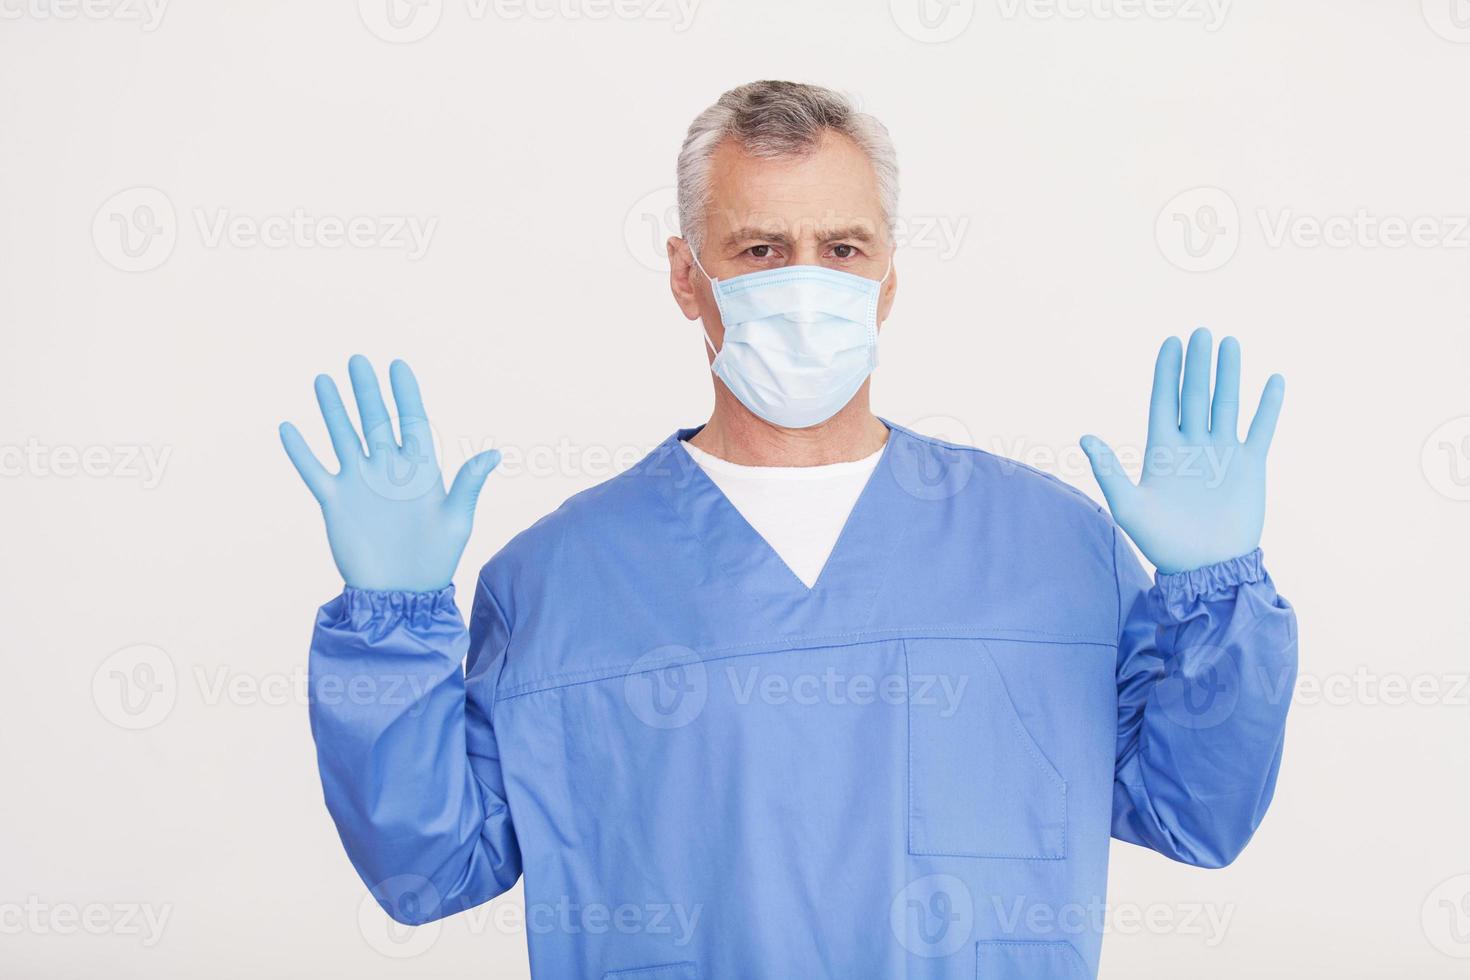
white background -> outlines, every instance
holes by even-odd
[[[401,31],[387,25],[385,2],[169,3],[156,21],[141,6],[0,0],[0,453],[0,602],[0,975],[36,977],[527,977],[518,889],[490,907],[414,934],[389,933],[350,869],[321,801],[302,688],[312,613],[339,588],[315,505],[280,450],[275,425],[289,417],[327,454],[310,380],[360,350],[380,366],[401,355],[417,367],[449,467],[488,444],[508,453],[485,493],[459,585],[512,534],[676,428],[701,421],[712,403],[700,332],[677,313],[660,268],[677,149],[690,119],[729,86],[766,76],[816,82],[850,91],[889,125],[900,150],[909,238],[873,394],[880,414],[1036,463],[1097,494],[1074,440],[1090,429],[1122,448],[1142,441],[1152,356],[1161,337],[1203,324],[1242,338],[1249,401],[1273,369],[1289,379],[1285,411],[1273,452],[1265,552],[1301,625],[1302,689],[1274,809],[1238,864],[1212,874],[1117,844],[1109,899],[1123,915],[1104,947],[1103,977],[1460,977],[1470,961],[1470,696],[1470,360],[1466,94],[1470,81],[1470,5],[1443,0],[1317,0],[1132,6],[928,0],[931,31],[916,18],[917,1],[703,0],[687,24],[671,1],[629,0],[622,16],[593,0],[502,5],[430,0]],[[297,211],[313,219],[436,222],[423,256],[388,243],[327,248],[320,237],[273,247],[209,233],[222,214],[253,228]],[[1388,226],[1348,228],[1335,246],[1311,241],[1310,230],[1362,212]],[[117,219],[162,230],[128,257]],[[1417,220],[1422,240],[1393,248],[1393,223]]]

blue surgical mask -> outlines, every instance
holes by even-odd
[[[877,365],[877,309],[881,288],[891,272],[893,260],[880,281],[818,266],[792,266],[763,270],[722,281],[708,275],[691,247],[696,266],[709,278],[724,328],[723,346],[717,351],[706,329],[706,341],[715,356],[710,368],[748,410],[769,423],[786,428],[808,428],[830,419],[850,401]]]

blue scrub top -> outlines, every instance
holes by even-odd
[[[506,545],[480,572],[468,630],[449,590],[427,594],[346,591],[320,609],[311,650],[312,723],[327,804],[352,862],[385,911],[416,925],[487,902],[524,876],[525,920],[533,977],[637,980],[844,978],[1093,978],[1100,958],[1110,834],[1202,868],[1231,863],[1259,825],[1273,793],[1296,666],[1296,620],[1254,554],[1150,582],[1109,514],[1082,493],[1022,464],[890,426],[890,440],[814,588],[804,586],[677,443],[696,430],[678,431],[630,471],[576,496]]]

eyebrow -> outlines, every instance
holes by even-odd
[[[786,246],[793,244],[791,237],[786,233],[753,226],[734,229],[724,240],[724,246],[729,247],[741,242],[754,239]],[[863,225],[853,225],[845,227],[817,230],[817,239],[824,243],[841,240],[852,240],[871,245],[875,240],[875,235]]]

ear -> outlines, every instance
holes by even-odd
[[[899,274],[896,259],[880,292],[877,314],[877,321],[880,327],[889,315],[896,296]]]
[[[688,320],[696,320],[700,315],[699,300],[703,277],[695,265],[691,249],[681,237],[670,237],[666,244],[670,270],[670,287],[677,304]]]

